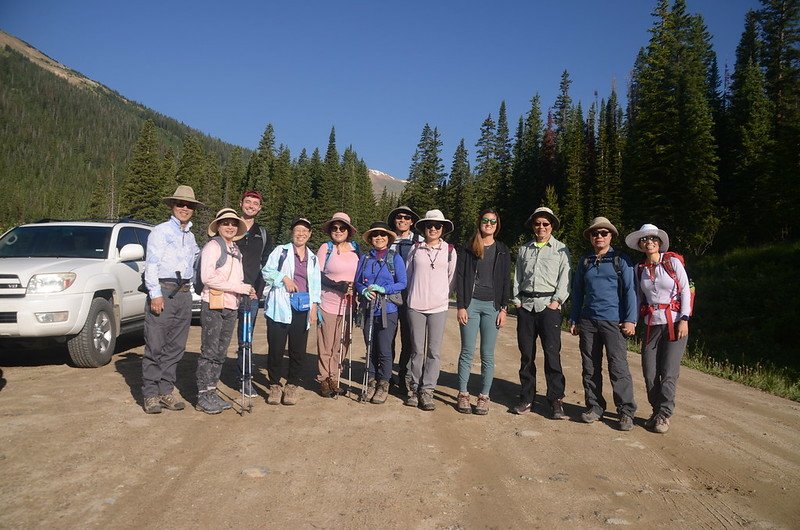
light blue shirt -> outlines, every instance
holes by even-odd
[[[159,278],[176,278],[179,270],[182,280],[191,280],[194,273],[194,265],[200,251],[194,235],[190,230],[192,226],[191,221],[182,229],[179,220],[172,215],[169,220],[162,223],[153,228],[148,238],[147,244],[145,278],[145,284],[151,299],[163,296],[159,282]]]
[[[290,296],[283,282],[283,277],[293,278],[295,269],[294,247],[292,243],[288,243],[276,247],[271,253],[261,272],[266,284],[264,304],[264,315],[276,322],[288,324],[292,322],[292,312],[290,302]],[[307,258],[306,267],[310,303],[319,304],[321,300],[321,278],[319,265],[316,257],[310,249],[306,247]],[[286,250],[286,256],[279,270],[278,264],[284,250]],[[311,326],[307,320],[307,329]]]

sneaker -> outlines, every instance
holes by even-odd
[[[472,413],[472,408],[470,402],[470,395],[467,393],[463,393],[459,392],[457,400],[457,411],[461,413],[467,414]]]
[[[245,397],[254,398],[258,397],[258,392],[257,394],[256,388],[251,381],[243,381],[243,390],[244,388],[243,395]]]
[[[185,409],[185,404],[174,396],[175,395],[171,393],[166,395],[162,395],[158,397],[161,407],[168,410],[179,411]]]
[[[521,415],[529,413],[532,411],[532,403],[523,401],[513,408],[513,412],[516,414]]]
[[[476,406],[473,414],[480,415],[484,415],[488,414],[489,408],[490,399],[488,395],[479,394],[477,400]]]
[[[377,388],[377,381],[374,379],[369,379],[367,386],[362,393],[361,401],[366,402],[370,402],[374,396],[376,392]]]
[[[377,383],[377,387],[371,400],[371,403],[376,404],[384,404],[388,396],[389,388],[389,381],[382,380]]]
[[[561,420],[568,419],[566,415],[563,408],[563,399],[555,399],[551,404],[551,418],[555,420]]]
[[[412,391],[409,391],[406,399],[404,403],[406,406],[413,407],[417,407],[419,403],[418,397],[416,393]]]
[[[284,389],[282,403],[288,406],[296,404],[297,400],[297,386],[292,384],[287,384]]]
[[[590,408],[581,414],[581,421],[585,423],[592,423],[598,420],[602,417],[602,414],[598,414],[594,409]]]
[[[224,409],[212,397],[213,392],[200,392],[198,396],[196,407],[197,410],[208,414],[220,414]]]
[[[668,432],[670,425],[669,418],[659,413],[655,420],[654,431],[657,433],[664,434]]]
[[[274,384],[269,386],[269,391],[267,401],[268,404],[273,405],[280,405],[282,397],[282,388],[280,384]]]
[[[210,399],[214,401],[222,410],[227,410],[232,408],[231,404],[220,396],[219,395],[216,389],[206,392],[210,395]]]
[[[633,423],[633,419],[630,415],[622,414],[620,418],[619,425],[619,431],[628,431],[632,430],[634,425]]]
[[[143,407],[144,411],[148,414],[157,414],[162,412],[162,408],[160,398],[159,396],[152,396],[144,399],[144,403]]]
[[[655,427],[656,421],[658,414],[657,412],[653,412],[649,418],[645,421],[645,427],[649,429],[653,429]]]
[[[422,410],[427,411],[431,411],[435,410],[435,404],[432,391],[423,391],[419,396],[419,406]]]

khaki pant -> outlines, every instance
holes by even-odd
[[[329,377],[338,382],[341,373],[340,369],[342,360],[348,353],[350,346],[346,344],[342,347],[341,342],[342,322],[345,316],[324,312],[326,311],[320,309],[322,316],[322,322],[317,328],[318,373],[317,381],[323,381]],[[340,359],[340,349],[342,350]]]

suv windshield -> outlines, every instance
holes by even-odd
[[[15,228],[0,239],[0,258],[7,257],[46,257],[93,258],[104,259],[108,254],[108,247],[112,230],[110,226],[50,225],[44,224],[40,226],[24,226]]]

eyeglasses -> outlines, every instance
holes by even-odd
[[[596,230],[591,232],[591,236],[594,237],[600,237],[604,238],[610,235],[611,233],[610,231],[606,230]]]
[[[657,236],[644,236],[639,239],[640,244],[641,243],[645,243],[649,241],[656,242],[661,242],[660,238]]]
[[[331,232],[347,232],[348,230],[349,229],[345,226],[341,225],[332,225],[330,229]]]
[[[405,214],[398,214],[395,216],[395,220],[411,220],[413,219],[412,216]]]
[[[424,228],[427,230],[440,230],[444,227],[443,223],[427,223],[426,227]]]
[[[234,220],[222,220],[224,221],[220,221],[219,225],[222,226],[234,226],[238,227],[238,222]]]
[[[483,224],[487,224],[496,225],[497,223],[497,219],[483,218],[481,220],[482,225]]]
[[[174,206],[178,208],[188,208],[192,210],[194,210],[196,206],[194,203],[185,202],[181,201],[176,201],[175,203],[174,201]]]
[[[535,227],[547,227],[551,226],[551,223],[547,222],[536,222],[532,225]]]

